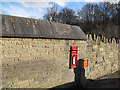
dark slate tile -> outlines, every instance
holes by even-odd
[[[1,31],[0,34],[1,32],[3,37],[4,36],[14,36],[14,31],[12,19],[10,16],[2,16],[2,32]]]

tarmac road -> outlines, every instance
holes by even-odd
[[[113,73],[100,78],[96,80],[89,80],[91,79],[87,80],[87,86],[88,84],[87,88],[120,88],[120,71]]]

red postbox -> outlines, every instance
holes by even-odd
[[[77,64],[77,53],[78,47],[76,46],[72,46],[71,49],[71,68],[75,68]]]

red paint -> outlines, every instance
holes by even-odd
[[[86,59],[84,59],[84,68],[88,67],[88,60]]]
[[[76,46],[72,46],[71,49],[71,68],[75,68],[77,64],[77,52],[78,48],[77,50],[78,47]]]

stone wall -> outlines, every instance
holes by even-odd
[[[74,71],[73,69],[69,69],[70,49],[71,46],[73,45],[77,45],[78,47],[78,58],[82,58],[81,59],[86,57],[86,41],[76,40],[68,40],[48,39],[40,39],[22,38],[0,38],[1,39],[2,47],[2,81],[3,87],[7,87],[6,88],[10,87],[14,87],[18,88],[22,87],[22,88],[26,87],[43,88],[52,87],[66,83],[74,81]]]
[[[97,38],[90,36],[92,35],[87,35],[88,39],[87,41],[77,40],[73,40],[43,39],[22,38],[0,38],[2,45],[2,81],[3,87],[7,87],[20,88],[20,87],[25,88],[31,87],[36,88],[48,88],[74,81],[75,73],[74,74],[74,69],[69,69],[70,49],[71,46],[76,45],[78,46],[78,59],[84,59],[84,58],[89,60],[88,64],[89,63],[87,68],[85,68],[85,75],[87,79],[95,79],[114,72],[118,70],[118,44],[114,38],[111,43],[107,41],[111,41],[105,38],[100,38],[98,35]]]
[[[112,38],[109,39],[102,36],[91,35],[87,35],[88,38],[87,43],[87,55],[86,57],[89,61],[89,65],[87,69],[86,67],[86,77],[88,78],[95,79],[111,73],[118,71],[118,65],[119,61],[118,57],[119,43],[118,44],[119,40],[118,39]]]

